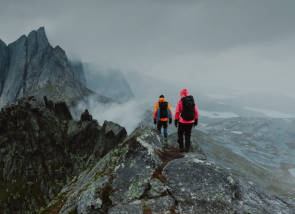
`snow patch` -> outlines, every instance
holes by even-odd
[[[154,156],[154,150],[152,146],[153,145],[151,145],[147,143],[142,139],[139,137],[138,136],[137,141],[148,150],[148,154],[152,156],[153,154]]]
[[[231,131],[231,133],[240,135],[244,133],[240,131]]]
[[[232,112],[217,112],[211,111],[199,110],[199,114],[202,116],[212,118],[231,118],[238,117],[240,116]]]
[[[195,158],[192,160],[196,163],[204,163],[204,161],[196,158]]]

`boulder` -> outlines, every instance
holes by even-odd
[[[57,117],[61,120],[71,120],[73,119],[69,109],[66,103],[64,102],[59,102],[54,105],[54,110]]]

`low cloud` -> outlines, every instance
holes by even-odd
[[[91,98],[90,99],[88,105],[81,103],[75,108],[74,114],[77,120],[79,116],[87,107],[94,120],[95,118],[101,126],[105,120],[114,122],[126,128],[129,135],[145,118],[146,114],[149,108],[146,102],[142,101],[131,100],[127,102],[122,104],[114,103],[103,104],[98,102]],[[152,114],[150,119],[152,122]]]

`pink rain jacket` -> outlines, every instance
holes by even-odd
[[[179,120],[180,123],[194,123],[196,118],[197,120],[198,118],[198,110],[196,104],[195,102],[195,119],[190,121],[187,121],[182,118],[180,114],[181,114],[182,110],[182,102],[181,100],[182,98],[188,96],[189,94],[187,89],[183,89],[180,94],[181,99],[179,100],[177,104],[175,115],[175,120]]]

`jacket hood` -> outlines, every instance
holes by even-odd
[[[183,89],[182,91],[181,89],[180,96],[182,98],[188,96],[189,94],[187,89]]]
[[[165,98],[159,98],[159,102],[165,102]]]

